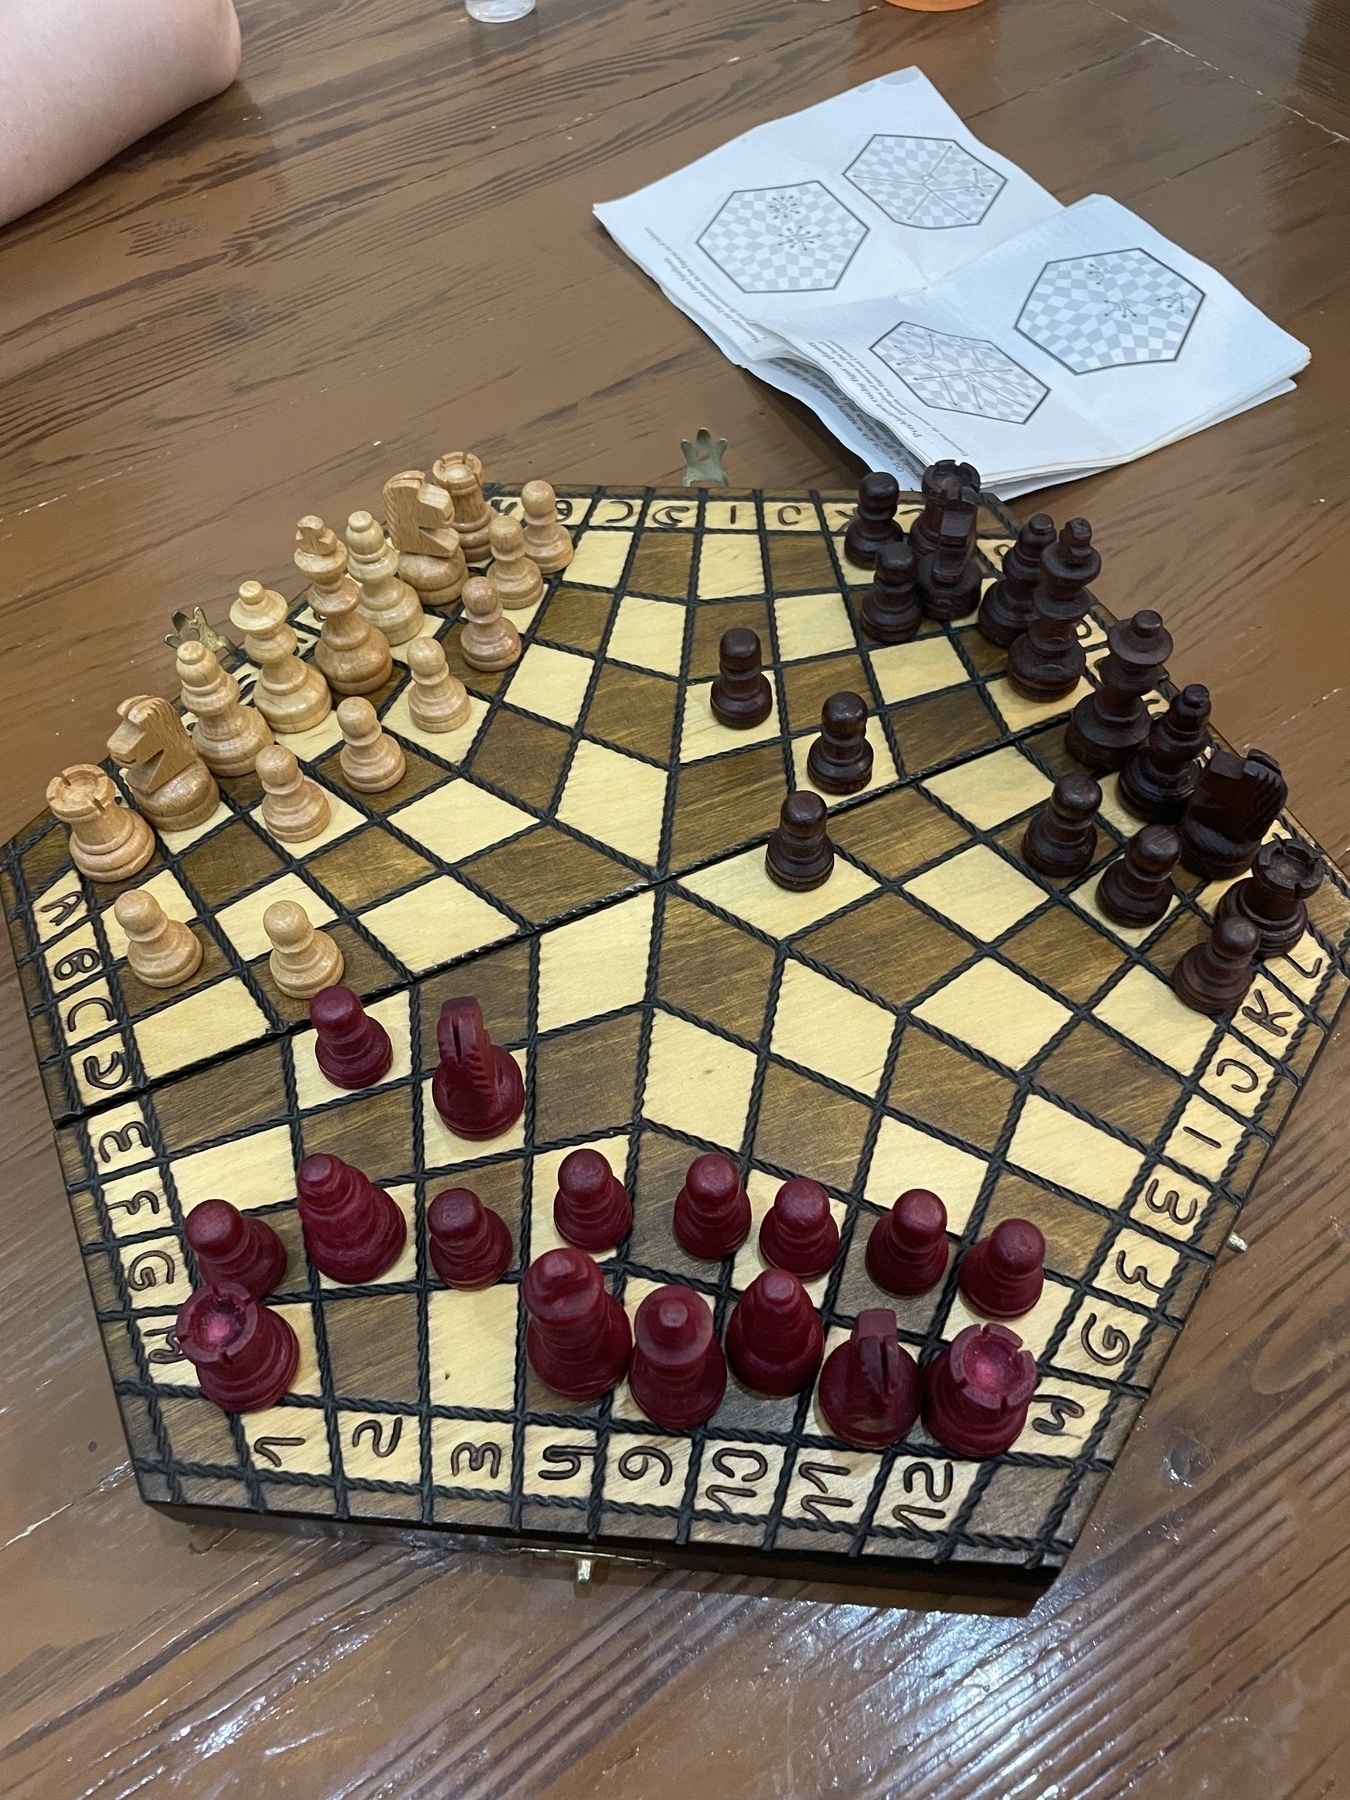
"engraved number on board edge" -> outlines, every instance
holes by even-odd
[[[801,1510],[819,1522],[828,1522],[823,1508],[850,1509],[857,1503],[854,1498],[830,1494],[824,1478],[831,1475],[850,1476],[854,1471],[850,1465],[803,1461],[798,1464],[798,1471],[818,1492],[800,1497]]]
[[[1181,1193],[1175,1189],[1168,1189],[1162,1201],[1158,1201],[1155,1196],[1161,1183],[1156,1176],[1149,1184],[1144,1194],[1145,1203],[1151,1210],[1167,1215],[1178,1225],[1185,1226],[1193,1222],[1199,1212],[1199,1200],[1193,1195],[1189,1200],[1189,1210],[1184,1215],[1177,1210],[1181,1203]]]
[[[931,1518],[941,1520],[946,1516],[943,1503],[950,1497],[954,1482],[954,1466],[949,1460],[942,1465],[942,1484],[940,1489],[935,1485],[933,1465],[926,1462],[911,1463],[905,1470],[902,1479],[905,1494],[911,1494],[917,1481],[921,1483],[927,1500],[933,1504],[925,1506],[915,1503],[903,1502],[892,1507],[892,1519],[904,1526],[919,1518]]]
[[[1256,1070],[1238,1058],[1229,1056],[1221,1059],[1215,1066],[1214,1073],[1216,1079],[1222,1079],[1226,1070],[1237,1070],[1249,1078],[1246,1085],[1240,1085],[1236,1082],[1231,1083],[1232,1091],[1238,1094],[1248,1094],[1256,1090],[1259,1085],[1259,1076]]]
[[[541,1462],[551,1465],[550,1470],[540,1469],[538,1479],[546,1481],[560,1481],[572,1479],[580,1474],[583,1456],[595,1456],[596,1446],[592,1444],[549,1444],[541,1449]]]
[[[101,968],[102,964],[97,951],[85,945],[69,952],[50,966],[53,979],[64,982],[74,979],[79,975],[91,973]]]
[[[1036,1419],[1033,1423],[1033,1430],[1039,1434],[1049,1436],[1065,1435],[1067,1419],[1083,1419],[1087,1411],[1081,1403],[1067,1396],[1048,1393],[1032,1395],[1032,1403],[1044,1405],[1050,1409],[1051,1419]]]
[[[45,915],[51,922],[53,929],[60,929],[84,904],[84,896],[77,890],[66,894],[38,902],[35,910]]]
[[[105,1132],[97,1139],[96,1152],[99,1161],[106,1163],[112,1162],[112,1152],[104,1148],[110,1143],[124,1153],[131,1151],[134,1133],[139,1147],[149,1150],[151,1141],[147,1127],[142,1120],[130,1120],[127,1125],[117,1130]]]
[[[1092,1329],[1098,1322],[1098,1315],[1094,1310],[1086,1316],[1080,1329],[1079,1338],[1082,1347],[1091,1358],[1104,1366],[1110,1367],[1124,1362],[1132,1348],[1132,1341],[1125,1332],[1109,1321],[1104,1324],[1102,1330],[1102,1348],[1098,1348],[1091,1340]]]
[[[651,1465],[655,1463],[661,1470],[657,1485],[663,1487],[671,1481],[674,1472],[672,1458],[657,1445],[632,1445],[620,1455],[616,1465],[619,1475],[626,1480],[635,1481],[645,1478]]]
[[[502,1458],[501,1447],[495,1443],[476,1443],[466,1440],[462,1440],[453,1447],[450,1458],[451,1475],[459,1475],[461,1468],[461,1456],[467,1464],[469,1471],[474,1474],[487,1463],[491,1480],[499,1478]]]
[[[265,1435],[253,1440],[251,1447],[254,1454],[278,1469],[283,1468],[282,1458],[277,1452],[278,1448],[301,1447],[307,1442],[304,1436]]]
[[[108,1211],[123,1210],[130,1216],[134,1216],[140,1211],[142,1204],[147,1205],[151,1213],[158,1215],[160,1208],[160,1196],[148,1190],[142,1190],[125,1199],[105,1202]]]
[[[172,1326],[154,1327],[141,1327],[141,1334],[143,1339],[162,1337],[165,1341],[164,1347],[147,1352],[147,1361],[157,1366],[187,1360]]]
[[[106,1063],[95,1052],[84,1057],[81,1065],[84,1078],[90,1085],[103,1091],[114,1092],[129,1080],[130,1074],[128,1061],[124,1051],[118,1049],[108,1053]]]
[[[746,1447],[723,1446],[714,1453],[711,1460],[714,1470],[727,1477],[732,1484],[743,1483],[747,1485],[710,1484],[705,1490],[705,1498],[728,1515],[734,1510],[728,1502],[730,1497],[754,1499],[759,1494],[755,1484],[768,1475],[768,1458],[760,1451]],[[742,1471],[735,1465],[742,1460],[750,1466]]]
[[[1126,1251],[1122,1248],[1117,1251],[1114,1263],[1116,1274],[1122,1283],[1130,1286],[1139,1285],[1157,1296],[1163,1293],[1165,1284],[1156,1284],[1149,1277],[1147,1265],[1141,1261],[1135,1269],[1126,1270]]]
[[[139,1292],[161,1286],[170,1286],[177,1277],[177,1264],[175,1259],[166,1249],[155,1247],[140,1251],[126,1266],[126,1279],[129,1288]],[[164,1272],[162,1281],[154,1274],[152,1265],[157,1262],[162,1266]]]
[[[363,1438],[370,1435],[372,1455],[382,1460],[392,1456],[401,1440],[404,1421],[401,1416],[396,1416],[390,1420],[382,1420],[375,1418],[366,1418],[354,1426],[350,1440],[352,1449],[358,1448]],[[390,1427],[387,1443],[384,1438],[383,1425],[387,1423]]]

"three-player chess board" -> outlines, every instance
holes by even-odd
[[[137,881],[208,944],[198,976],[166,996],[130,976],[106,889],[72,870],[64,832],[46,814],[7,848],[0,883],[101,1330],[143,1495],[181,1516],[434,1530],[520,1543],[875,1580],[923,1564],[1047,1580],[1070,1549],[1345,997],[1350,890],[1329,865],[1304,941],[1263,969],[1234,1020],[1215,1024],[1174,1000],[1166,976],[1205,928],[1223,888],[1186,880],[1170,915],[1148,933],[1111,926],[1090,897],[1102,864],[1135,828],[1106,781],[1098,865],[1062,886],[1030,872],[1017,853],[1026,820],[1064,768],[1063,711],[1017,698],[973,623],[928,627],[911,645],[869,649],[855,622],[862,573],[841,552],[850,503],[836,498],[599,491],[565,494],[578,556],[521,625],[526,651],[514,670],[485,677],[458,661],[454,620],[432,623],[474,699],[462,731],[427,737],[409,723],[402,667],[375,704],[409,757],[398,788],[365,797],[343,787],[334,722],[290,743],[333,799],[333,819],[320,840],[288,847],[263,828],[255,779],[226,782],[216,818],[169,838]],[[832,1193],[844,1246],[831,1276],[811,1286],[833,1345],[862,1307],[888,1304],[920,1359],[971,1321],[954,1285],[955,1251],[1007,1215],[1033,1218],[1048,1239],[1046,1293],[1017,1329],[1043,1370],[1025,1432],[1007,1455],[974,1464],[915,1434],[893,1452],[855,1452],[831,1437],[809,1394],[778,1402],[729,1389],[710,1423],[683,1435],[647,1423],[624,1388],[589,1407],[564,1402],[539,1385],[524,1360],[520,1270],[556,1242],[551,1215],[557,1165],[577,1145],[601,1147],[635,1197],[632,1237],[603,1263],[627,1308],[672,1278],[705,1292],[722,1328],[736,1294],[759,1269],[753,1241],[721,1268],[686,1258],[669,1231],[671,1202],[692,1156],[715,1147],[741,1160],[758,1220],[785,1177],[811,1175]],[[193,1277],[180,1226],[192,1205],[218,1195],[267,1216],[292,1252],[282,1308],[303,1346],[295,1387],[269,1412],[229,1419],[202,1398],[171,1329]],[[292,896],[343,945],[347,976],[392,1033],[396,1062],[376,1089],[343,1094],[318,1073],[304,1010],[270,983],[261,914]],[[824,697],[843,687],[868,697],[877,768],[868,791],[830,805],[836,872],[816,893],[786,894],[763,875],[763,842],[803,768]],[[339,1288],[307,1265],[295,1210],[294,1165],[320,1149],[354,1161],[395,1196],[412,1224],[404,1258],[371,1287]],[[445,998],[469,991],[526,1073],[526,1114],[509,1136],[484,1145],[454,1139],[430,1104],[436,1017]],[[873,1219],[912,1185],[943,1196],[955,1246],[946,1281],[929,1295],[897,1301],[870,1286],[862,1254]],[[421,1223],[427,1201],[448,1185],[471,1185],[510,1225],[517,1254],[503,1282],[479,1294],[446,1290],[429,1266]],[[762,729],[732,733],[713,722],[705,700],[721,632],[734,623],[759,631],[777,703]],[[986,511],[980,541],[992,573],[1012,526]],[[1085,623],[1090,663],[1105,647],[1101,610]],[[307,649],[318,629],[301,595],[292,610]]]

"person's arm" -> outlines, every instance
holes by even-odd
[[[0,0],[0,225],[60,193],[130,143],[187,108],[221,91],[233,81],[240,63],[240,33],[232,0]]]

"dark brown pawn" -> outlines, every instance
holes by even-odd
[[[866,736],[867,710],[865,702],[856,694],[844,691],[827,697],[822,710],[821,735],[814,741],[808,754],[807,773],[814,786],[830,794],[851,794],[865,787],[872,777],[874,751]]]
[[[1102,559],[1091,543],[1091,526],[1084,518],[1069,519],[1055,544],[1047,548],[1042,559],[1043,579],[1034,596],[1034,618],[1027,631],[1015,640],[1008,655],[1007,677],[1014,689],[1031,700],[1047,702],[1070,695],[1085,672],[1085,653],[1077,635],[1078,624],[1091,607],[1086,588],[1100,573]]]
[[[1247,919],[1260,933],[1260,956],[1266,960],[1293,948],[1308,928],[1307,900],[1316,890],[1322,881],[1322,870],[1314,852],[1296,841],[1276,839],[1263,843],[1255,857],[1252,874],[1229,887],[1220,904],[1219,915]]]
[[[978,628],[987,641],[1005,649],[1029,627],[1034,616],[1033,599],[1035,590],[1042,577],[1042,558],[1046,549],[1055,542],[1056,533],[1051,515],[1039,512],[1024,523],[1015,542],[1003,555],[1003,574],[984,594],[977,617]]]
[[[1055,878],[1075,876],[1089,867],[1095,854],[1098,834],[1093,820],[1102,802],[1102,792],[1097,782],[1087,775],[1065,774],[1055,784],[1051,797],[1029,823],[1022,841],[1022,853],[1027,863],[1043,875]]]
[[[722,635],[719,647],[719,673],[713,682],[710,695],[711,710],[719,722],[732,729],[747,729],[761,724],[772,710],[773,698],[771,685],[762,672],[761,641],[752,629],[734,626]]]
[[[1108,632],[1109,652],[1098,667],[1100,686],[1075,706],[1066,729],[1065,745],[1070,754],[1093,771],[1121,769],[1149,735],[1151,720],[1142,696],[1157,686],[1174,643],[1157,612],[1145,610],[1112,625]]]
[[[1261,944],[1258,928],[1244,918],[1220,917],[1215,921],[1206,940],[1188,950],[1173,970],[1172,987],[1179,998],[1195,1011],[1212,1016],[1228,1015],[1236,1008],[1249,990],[1254,974],[1252,964]]]
[[[926,617],[946,622],[970,614],[979,604],[982,580],[981,570],[972,553],[978,509],[978,493],[972,488],[962,488],[950,500],[942,516],[938,547],[933,554],[920,556],[915,583],[920,605]]]
[[[952,459],[944,459],[926,467],[921,480],[921,489],[924,503],[923,510],[910,529],[910,539],[916,558],[936,551],[939,544],[942,516],[946,506],[948,491],[969,487],[975,491],[977,498],[982,485],[979,471],[967,463],[958,464]]]
[[[1123,767],[1117,787],[1121,801],[1134,816],[1159,824],[1176,824],[1184,813],[1195,788],[1200,769],[1199,758],[1208,745],[1208,723],[1211,707],[1209,690],[1201,683],[1190,684],[1173,698],[1166,712],[1152,720],[1146,742]]]
[[[1258,849],[1289,794],[1278,764],[1269,754],[1252,747],[1245,758],[1228,750],[1217,750],[1203,768],[1180,826],[1183,867],[1211,881],[1232,879],[1250,869]]]
[[[778,886],[794,891],[808,891],[823,885],[833,871],[834,849],[828,835],[826,805],[818,795],[808,790],[796,790],[788,795],[782,805],[779,827],[769,837],[766,852],[766,872]]]
[[[1152,824],[1142,828],[1128,842],[1124,856],[1111,864],[1101,876],[1095,892],[1100,911],[1117,923],[1128,927],[1148,927],[1161,921],[1174,897],[1171,873],[1180,855],[1180,838],[1169,826]]]
[[[861,609],[861,620],[865,636],[872,642],[894,644],[908,642],[916,635],[922,620],[922,614],[915,591],[916,558],[909,545],[898,539],[883,546],[876,556],[873,584],[865,591]]]
[[[885,471],[874,471],[864,477],[858,489],[858,506],[847,527],[844,543],[847,558],[860,567],[872,569],[881,546],[903,535],[895,520],[900,488],[894,476]]]

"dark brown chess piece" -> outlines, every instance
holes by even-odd
[[[808,790],[795,790],[786,797],[781,808],[779,827],[770,835],[766,850],[766,873],[778,886],[795,891],[808,891],[823,885],[833,870],[834,849],[828,835],[826,806],[820,796]]]
[[[828,696],[822,710],[821,734],[812,744],[808,756],[807,773],[814,786],[830,794],[852,794],[866,787],[872,776],[874,751],[866,736],[867,706],[859,695],[845,691]]]
[[[874,471],[864,477],[859,487],[857,508],[846,529],[844,544],[846,556],[858,567],[872,568],[882,545],[900,537],[901,531],[895,519],[899,496],[899,486],[894,476],[884,471]]]
[[[870,641],[885,644],[905,643],[914,638],[922,621],[922,614],[915,592],[916,559],[909,545],[898,539],[882,546],[876,557],[873,582],[864,593],[860,615],[864,634]]]
[[[1185,1004],[1200,1013],[1223,1017],[1231,1013],[1246,995],[1254,975],[1252,963],[1260,948],[1259,928],[1243,917],[1217,917],[1206,939],[1186,952],[1172,973],[1172,989]]]
[[[1174,696],[1166,712],[1152,719],[1146,741],[1122,767],[1117,789],[1122,804],[1137,817],[1159,824],[1176,824],[1186,810],[1200,772],[1199,757],[1209,744],[1208,723],[1211,708],[1209,691],[1203,684],[1193,683]]]
[[[1073,773],[1059,777],[1050,797],[1029,822],[1022,841],[1022,854],[1028,864],[1046,877],[1061,878],[1080,874],[1090,866],[1096,851],[1097,835],[1094,819],[1103,799],[1099,784],[1089,776]]]
[[[1096,670],[1101,685],[1075,705],[1066,729],[1065,745],[1070,755],[1092,770],[1118,770],[1135,754],[1150,733],[1151,720],[1142,696],[1157,686],[1174,643],[1157,612],[1145,609],[1112,625],[1108,632],[1109,651]]]
[[[1005,551],[1002,564],[1003,574],[983,595],[977,617],[978,628],[987,641],[1005,649],[1029,626],[1034,616],[1033,595],[1042,577],[1042,556],[1056,538],[1055,528],[1050,514],[1038,513],[1024,523],[1014,544]]]
[[[1174,894],[1171,872],[1180,854],[1180,840],[1176,831],[1167,825],[1147,824],[1128,841],[1124,856],[1111,863],[1099,879],[1095,897],[1100,911],[1120,925],[1137,928],[1155,925],[1165,916]]]
[[[958,463],[951,459],[944,459],[926,467],[921,478],[921,490],[924,504],[922,511],[910,529],[910,541],[916,557],[934,553],[939,545],[942,518],[949,492],[972,488],[978,498],[982,483],[979,472],[969,463]]]
[[[916,589],[922,611],[928,617],[943,622],[966,616],[979,605],[983,575],[973,553],[979,496],[974,488],[960,488],[951,497],[942,515],[937,550],[919,558],[916,576]]]
[[[1101,572],[1101,559],[1091,542],[1091,525],[1082,517],[1067,521],[1056,543],[1045,550],[1042,560],[1043,578],[1033,597],[1034,617],[1026,632],[1016,639],[1008,652],[1007,678],[1015,690],[1030,700],[1047,703],[1070,695],[1085,672],[1085,654],[1077,629],[1091,605],[1087,587]]]
[[[771,685],[762,672],[762,654],[760,640],[752,629],[734,626],[722,635],[719,648],[719,673],[713,682],[710,694],[711,711],[720,723],[732,729],[747,729],[761,724],[772,710],[773,696]]]
[[[1292,949],[1308,928],[1307,900],[1322,882],[1322,868],[1311,849],[1294,840],[1276,838],[1263,843],[1256,854],[1251,875],[1235,883],[1223,896],[1218,916],[1244,918],[1255,926],[1260,934],[1260,954],[1264,961]]]
[[[1287,798],[1288,790],[1275,758],[1253,747],[1244,758],[1228,750],[1217,750],[1202,770],[1180,825],[1182,866],[1208,880],[1227,880],[1247,871],[1260,844]]]

